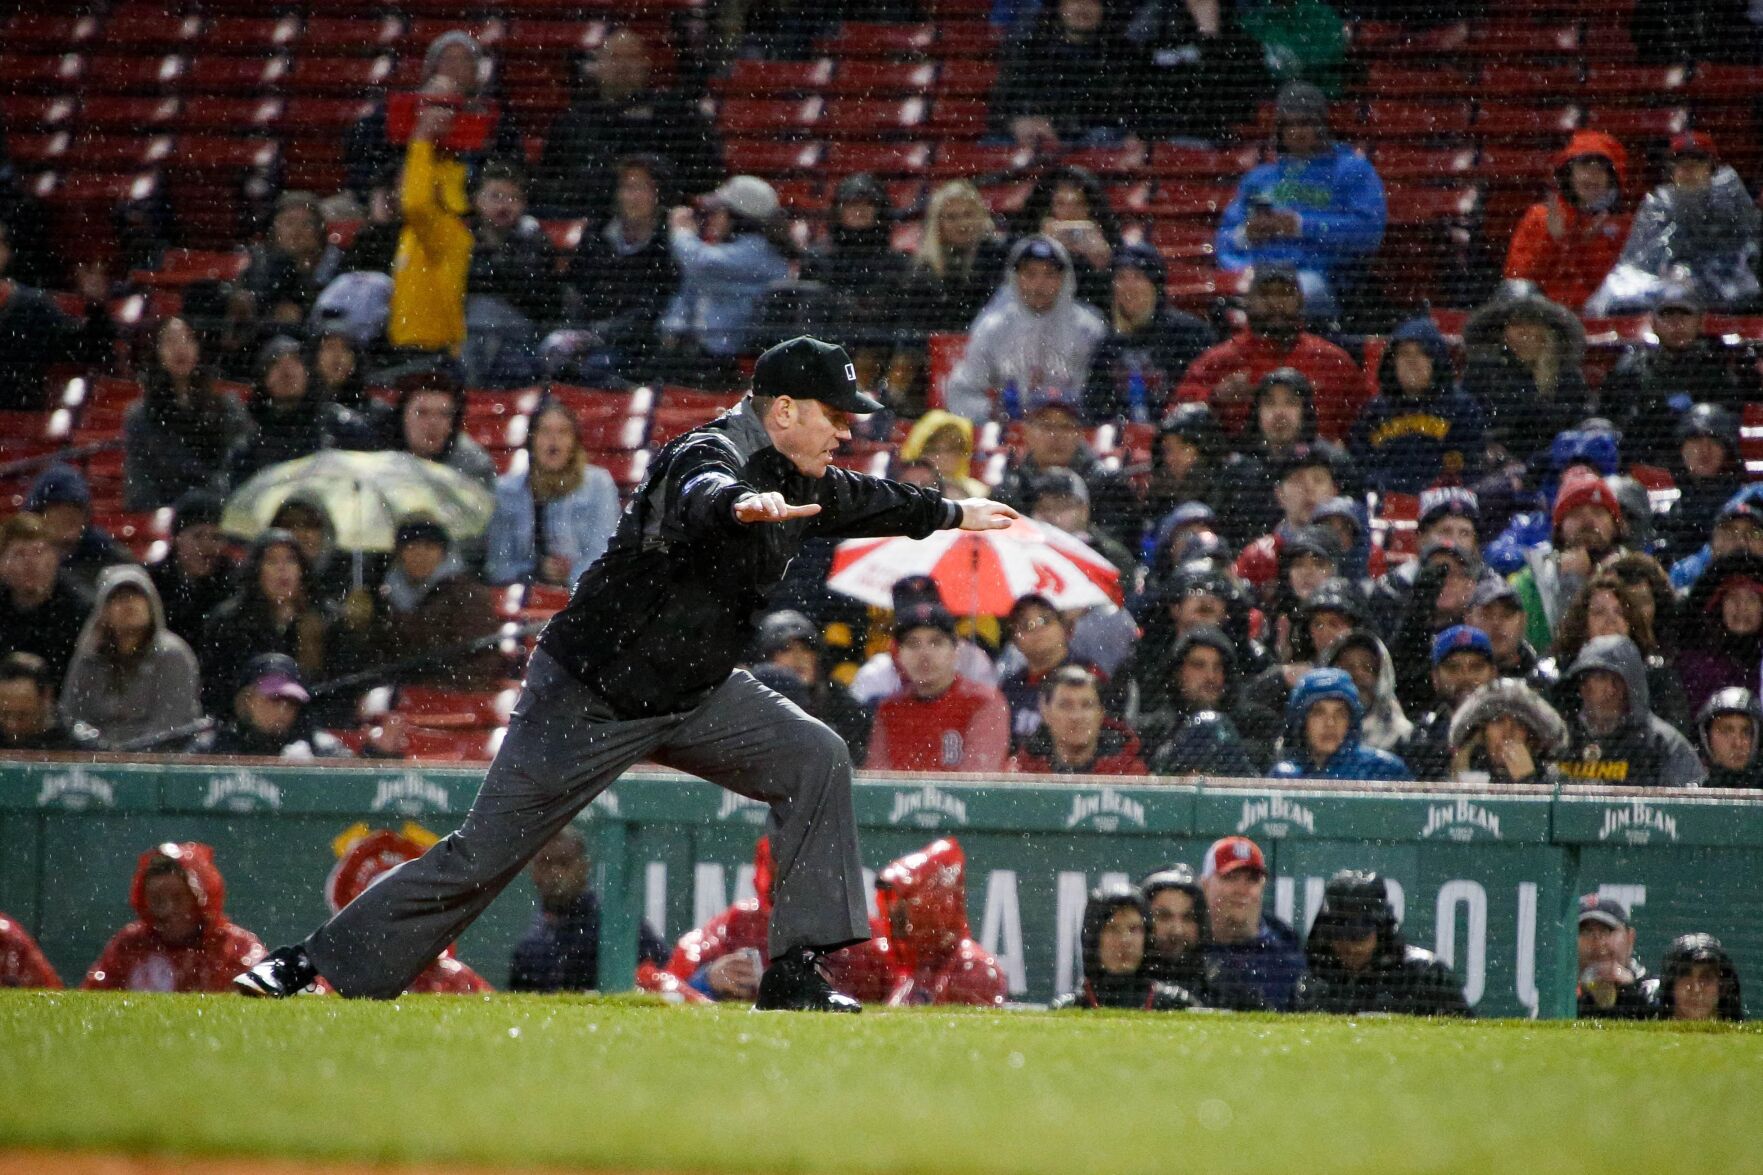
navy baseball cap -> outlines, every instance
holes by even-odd
[[[1582,896],[1579,901],[1578,923],[1596,922],[1617,930],[1629,929],[1630,925],[1628,910],[1616,900],[1591,893]]]
[[[1521,598],[1515,587],[1509,581],[1497,576],[1484,576],[1475,587],[1469,603],[1470,609],[1481,608],[1497,602],[1505,602],[1521,610],[1523,606]]]
[[[902,639],[910,632],[919,628],[930,627],[944,632],[952,638],[956,636],[956,621],[952,614],[939,604],[919,603],[897,613],[893,630],[896,639]]]
[[[1048,262],[1062,269],[1068,268],[1069,263],[1063,250],[1050,239],[1039,234],[1028,237],[1024,240],[1014,261],[1013,268],[1019,268],[1027,262],[1036,260]]]
[[[816,400],[838,410],[858,414],[881,412],[885,405],[860,390],[854,362],[842,347],[806,336],[799,336],[774,346],[762,353],[756,362],[752,380],[753,393],[758,396]]]
[[[1490,639],[1481,629],[1461,624],[1449,627],[1437,635],[1432,645],[1431,664],[1436,667],[1453,654],[1466,651],[1483,655],[1490,663],[1495,659]]]

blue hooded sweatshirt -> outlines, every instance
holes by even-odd
[[[1363,408],[1350,440],[1350,450],[1360,466],[1367,487],[1380,493],[1417,494],[1442,479],[1467,482],[1478,472],[1485,443],[1485,420],[1479,404],[1461,390],[1454,376],[1448,343],[1429,316],[1407,320],[1392,333],[1378,369],[1379,393]],[[1404,394],[1396,379],[1396,352],[1401,343],[1419,343],[1433,363],[1432,387],[1419,395]]]
[[[1225,270],[1240,270],[1252,266],[1286,265],[1332,277],[1341,266],[1372,254],[1381,244],[1388,215],[1382,180],[1362,154],[1347,146],[1334,142],[1319,156],[1308,158],[1282,157],[1254,168],[1245,175],[1223,215],[1216,237],[1217,264]],[[1267,197],[1276,208],[1297,212],[1302,222],[1298,236],[1250,245],[1243,231],[1254,197]]]
[[[1273,778],[1302,779],[1380,780],[1405,781],[1413,778],[1404,761],[1391,753],[1362,745],[1360,734],[1364,711],[1356,686],[1345,670],[1314,669],[1305,674],[1291,692],[1287,701],[1284,744],[1287,757],[1276,764],[1270,773]],[[1338,749],[1321,765],[1311,765],[1304,735],[1304,722],[1312,706],[1328,698],[1345,702],[1350,714],[1349,730]]]

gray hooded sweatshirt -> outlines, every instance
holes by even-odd
[[[60,716],[69,723],[82,722],[98,730],[104,744],[110,747],[193,723],[200,717],[198,662],[186,642],[166,628],[162,601],[146,569],[132,563],[108,566],[98,579],[95,604],[77,642],[60,697]],[[110,596],[125,585],[140,590],[147,598],[153,627],[144,651],[127,663],[118,663],[102,651],[101,619]]]
[[[1700,787],[1707,773],[1689,740],[1652,712],[1645,662],[1637,646],[1629,637],[1612,635],[1594,638],[1583,647],[1565,677],[1569,688],[1577,691],[1579,679],[1591,671],[1604,670],[1620,676],[1627,687],[1628,711],[1623,721],[1608,735],[1594,735],[1587,730],[1582,716],[1572,721],[1568,749],[1556,765],[1564,784],[1604,784],[1647,787]]]
[[[944,384],[945,407],[980,424],[995,416],[987,391],[1014,385],[1023,396],[1035,388],[1052,387],[1064,388],[1080,399],[1088,383],[1091,359],[1108,328],[1096,310],[1076,300],[1076,277],[1068,254],[1059,242],[1043,237],[1025,237],[1011,249],[1004,282],[972,326],[965,355]],[[1022,303],[1016,288],[1015,270],[1022,253],[1034,240],[1049,243],[1062,264],[1063,276],[1058,297],[1046,313],[1035,313]]]

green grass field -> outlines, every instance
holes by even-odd
[[[1661,1026],[1425,1023],[1369,1020],[1106,1013],[872,1012],[853,1018],[674,1008],[623,999],[494,996],[486,1001],[428,997],[381,1005],[311,997],[271,1004],[232,998],[0,992],[0,1145],[140,1152],[558,1165],[680,1172],[1306,1172],[1418,1172],[1763,1170],[1763,1033],[1753,1028],[1674,1030]]]

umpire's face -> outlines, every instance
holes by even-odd
[[[774,445],[804,474],[817,478],[824,475],[840,443],[852,438],[849,414],[814,400],[780,397],[772,407],[769,431]]]

